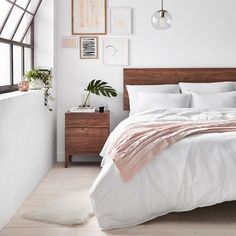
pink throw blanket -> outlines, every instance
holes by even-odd
[[[126,181],[130,180],[145,164],[159,154],[168,147],[174,144],[180,140],[188,136],[193,135],[207,133],[216,133],[231,132],[236,131],[236,120],[227,120],[225,121],[217,121],[195,122],[190,122],[160,123],[162,122],[132,124],[127,127],[117,140],[113,143],[112,147],[108,151],[109,155],[113,160],[115,164],[118,169],[123,180]]]

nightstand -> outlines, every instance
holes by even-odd
[[[94,113],[77,113],[69,112],[65,113],[65,168],[67,168],[69,163],[71,160],[73,154],[99,154],[103,147],[107,139],[109,134],[110,122],[110,113],[111,112],[107,111],[103,113],[96,112]]]

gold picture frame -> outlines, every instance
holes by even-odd
[[[106,21],[107,21],[106,17],[107,13],[107,0],[71,0],[71,5],[72,27],[72,35],[105,35],[107,32],[107,25]]]

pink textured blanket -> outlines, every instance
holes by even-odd
[[[207,133],[214,133],[231,132],[236,131],[236,120],[227,120],[225,121],[188,122],[163,123],[159,122],[149,123],[142,123],[132,124],[126,127],[124,131],[117,140],[116,140],[108,151],[109,154],[118,169],[123,180],[126,181],[130,180],[145,164],[168,147],[173,144],[186,137],[192,135]]]

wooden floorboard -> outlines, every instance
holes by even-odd
[[[210,236],[236,236],[236,202],[231,202],[183,213],[175,213],[169,214],[136,227],[105,232],[100,230],[95,217],[91,219],[88,223],[82,226],[74,227],[67,227],[58,225],[26,220],[22,218],[22,214],[33,209],[40,207],[56,199],[78,190],[89,189],[100,170],[99,165],[83,164],[74,164],[68,169],[63,168],[63,164],[56,164],[35,190],[24,203],[4,229],[0,232],[0,236],[107,236],[111,235],[118,236],[137,236],[141,235],[154,236]]]

